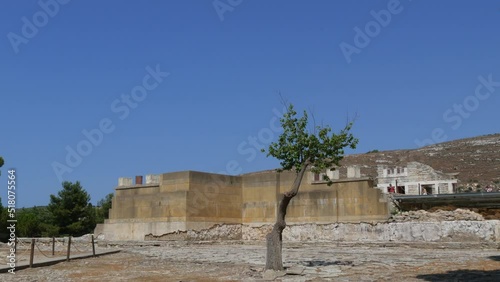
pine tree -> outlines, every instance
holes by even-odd
[[[58,196],[50,195],[50,203],[48,207],[49,210],[52,214],[55,226],[59,227],[59,233],[63,235],[80,236],[92,232],[95,227],[95,214],[94,209],[90,201],[90,196],[82,187],[79,182],[73,183],[66,181],[62,183],[63,189],[58,192]]]

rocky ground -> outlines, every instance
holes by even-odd
[[[142,246],[131,244],[120,247],[124,249],[121,253],[94,258],[70,261],[50,266],[31,269],[20,270],[15,274],[0,274],[0,281],[221,281],[251,281],[275,278],[276,281],[463,281],[500,281],[500,252],[496,249],[481,249],[477,247],[445,249],[438,245],[407,246],[401,245],[392,247],[380,245],[347,244],[339,245],[335,243],[285,243],[283,252],[285,265],[288,269],[288,274],[262,272],[265,260],[265,242],[249,243],[236,242],[214,243],[177,242],[152,243]]]

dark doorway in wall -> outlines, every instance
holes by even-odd
[[[406,191],[405,186],[397,186],[397,193],[402,194],[406,194]]]
[[[433,185],[423,185],[421,186],[422,194],[423,195],[429,195],[433,194]]]

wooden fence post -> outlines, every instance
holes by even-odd
[[[93,233],[91,237],[92,243],[92,247],[93,257],[95,257],[95,244],[94,239],[94,235]]]
[[[29,263],[31,269],[33,266],[34,255],[35,243],[35,239],[33,238],[31,242],[30,256],[30,260]]]
[[[55,254],[55,237],[52,237],[52,256],[56,255]]]
[[[67,261],[71,260],[70,259],[70,255],[71,241],[71,236],[69,236],[68,239],[67,254]]]

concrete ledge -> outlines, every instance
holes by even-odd
[[[120,190],[139,189],[144,188],[159,188],[160,185],[158,184],[138,184],[140,185],[124,186],[120,186],[115,188],[115,190],[119,191]]]

